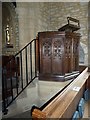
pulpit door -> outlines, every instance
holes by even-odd
[[[40,74],[51,74],[52,69],[51,71],[52,62],[51,60],[52,52],[52,42],[51,38],[46,38],[48,37],[44,38],[41,38],[40,45]]]
[[[48,34],[44,33],[46,34],[42,33],[44,34],[41,33],[39,36],[39,46],[40,62],[40,67],[39,71],[40,71],[39,73],[40,79],[50,78],[62,75],[63,73],[63,62],[64,46],[64,36],[59,34],[59,35],[56,33],[52,34],[54,33],[46,33]]]
[[[62,73],[62,69],[63,63],[62,59],[63,61],[63,49],[64,51],[63,46],[63,40],[62,36],[58,36],[60,37],[56,37],[52,39],[52,74],[55,75],[61,75]]]

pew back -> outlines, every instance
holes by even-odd
[[[63,91],[53,100],[40,112],[40,110],[38,110],[34,109],[32,113],[32,117],[35,118],[46,118],[44,119],[49,118],[72,118],[72,116],[75,111],[80,100],[83,95],[83,93],[85,89],[86,81],[87,81],[89,76],[90,76],[90,72],[86,72],[88,71],[88,68],[86,68],[71,84]],[[38,113],[36,112],[39,111]]]

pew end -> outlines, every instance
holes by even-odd
[[[41,119],[46,120],[47,117],[45,112],[43,112],[40,110],[36,108],[35,108],[32,113],[32,116],[33,120],[36,120]]]

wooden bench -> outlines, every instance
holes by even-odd
[[[90,75],[90,72],[88,72],[88,68],[86,68],[71,84],[54,99],[42,110],[36,108],[32,110],[32,117],[33,119],[44,118],[44,119],[51,118],[70,118],[71,120],[73,113],[74,113],[81,98],[82,97],[85,90],[86,85],[86,81],[87,81]]]

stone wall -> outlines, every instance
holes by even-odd
[[[47,30],[48,26],[48,21],[49,23],[48,16],[48,11],[47,13],[48,6],[43,3],[25,2],[27,3],[23,2],[25,3],[19,2],[21,3],[17,3],[17,11],[19,19],[19,43],[20,49],[22,48],[28,43],[35,38],[36,38],[38,32]]]
[[[18,18],[16,13],[15,8],[13,4],[9,2],[5,2],[5,4],[3,1],[2,6],[2,54],[5,55],[13,55],[18,52],[19,48],[19,44],[17,43],[19,43],[19,39],[18,26]],[[7,47],[6,32],[6,28],[8,24],[9,28],[9,33],[10,37],[9,35],[10,40],[10,44],[14,45],[13,46],[13,48],[8,47],[10,48]]]
[[[69,16],[77,19],[80,20],[80,24],[81,28],[78,32],[82,33],[81,34],[81,40],[80,40],[82,48],[83,48],[85,56],[84,63],[85,64],[87,65],[88,61],[88,54],[87,50],[88,38],[88,3],[86,2],[80,2],[82,3],[76,2],[27,2],[25,3],[21,2],[17,2],[17,11],[19,19],[19,45],[20,49],[22,48],[33,39],[36,38],[38,32],[43,31],[56,31],[62,26],[66,24],[67,24],[67,17]]]
[[[19,2],[17,3],[17,7],[16,9],[18,14],[19,22],[19,47],[21,50],[24,46],[37,37],[38,32],[45,31],[47,31],[49,22],[48,17],[48,6],[46,4],[42,3],[26,2],[27,3],[23,2],[25,3],[21,2]],[[26,78],[26,73],[25,75],[26,69],[25,56],[25,52],[23,52],[23,70],[24,76],[22,77]],[[33,60],[32,61],[33,64],[32,69],[34,73],[35,68],[33,67],[35,67],[34,63],[35,65],[35,60],[34,47],[34,43],[32,49],[33,53],[32,56]],[[28,47],[28,60],[29,62],[30,60],[30,51]],[[28,61],[28,73],[30,74],[30,64]]]
[[[78,19],[80,21],[80,25],[81,29],[77,32],[80,32],[81,36],[81,41],[80,39],[81,45],[84,44],[82,47],[84,51],[85,56],[84,63],[85,64],[87,65],[88,61],[88,48],[87,50],[88,42],[88,3],[86,2],[80,2],[82,3],[76,2],[51,2],[49,3],[48,3],[50,10],[49,8],[50,21],[49,30],[57,30],[64,25],[67,24],[67,18],[68,16],[71,17]]]

